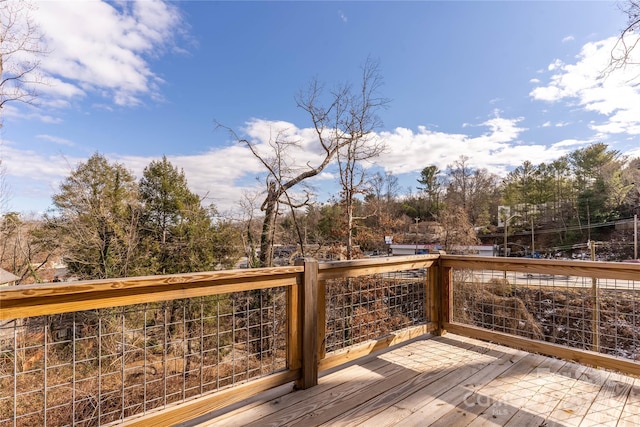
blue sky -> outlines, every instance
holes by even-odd
[[[403,189],[416,188],[420,170],[434,163],[443,169],[464,154],[472,165],[502,174],[528,160],[537,163],[548,161],[588,144],[601,141],[624,153],[640,156],[640,87],[633,86],[640,69],[631,67],[600,80],[615,39],[627,20],[614,2],[220,2],[199,1],[159,2],[41,1],[32,12],[49,54],[41,59],[41,74],[49,84],[39,86],[38,106],[10,104],[4,108],[0,152],[11,194],[6,210],[42,212],[51,207],[51,196],[73,168],[97,151],[127,166],[138,178],[148,163],[166,155],[173,164],[184,169],[191,188],[225,212],[237,210],[243,191],[260,192],[260,166],[244,147],[236,145],[223,130],[215,130],[214,119],[266,146],[269,133],[282,128],[311,146],[308,116],[295,106],[294,95],[314,77],[329,87],[348,81],[357,84],[360,68],[368,56],[379,61],[384,81],[383,94],[392,101],[381,115],[384,124],[376,136],[385,140],[388,150],[371,167],[398,175]],[[330,168],[313,182],[322,201],[337,185]],[[313,151],[299,152],[299,161],[315,159]]]

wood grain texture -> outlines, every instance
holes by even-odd
[[[386,257],[324,263],[319,263],[319,280],[323,280],[339,278],[354,277],[365,275],[381,274],[405,270],[424,268],[428,268],[437,262],[439,255],[418,255],[414,256]]]
[[[376,354],[320,378],[319,385],[306,390],[300,390],[250,407],[235,409],[231,415],[211,419],[198,427],[247,425],[264,426],[419,426],[524,426],[549,426],[638,425],[639,385],[637,379],[469,338],[450,333],[445,336],[420,339]]]
[[[535,274],[548,274],[591,277],[607,279],[634,280],[640,282],[640,264],[613,262],[585,261],[551,260],[519,258],[489,257],[442,255],[440,261],[442,266],[447,267],[483,270],[514,271]]]
[[[302,324],[301,328],[302,336],[301,344],[302,368],[301,378],[296,382],[297,388],[304,389],[317,385],[318,377],[318,354],[317,350],[318,312],[317,298],[318,290],[318,262],[314,259],[309,258],[307,259],[299,260],[296,265],[303,265],[304,271],[301,283],[302,297],[301,306],[302,314],[301,316]]]
[[[345,350],[337,351],[319,361],[319,370],[322,371],[356,360],[376,352],[434,331],[437,329],[437,323],[433,322],[424,325],[420,325],[408,328],[404,330],[392,333],[380,339],[368,341],[362,344],[352,346]]]
[[[231,270],[226,271],[139,277],[75,282],[62,284],[58,283],[4,287],[0,288],[0,320],[111,307],[213,295],[250,290],[294,285],[298,277],[303,271],[303,267],[278,267],[279,268]]]
[[[453,323],[449,323],[444,325],[448,332],[473,338],[497,343],[530,352],[537,353],[560,358],[565,360],[572,361],[585,365],[594,366],[617,371],[630,375],[636,376],[640,376],[640,363],[632,360],[622,359],[607,355],[586,350],[582,350],[545,342],[489,330],[471,326]]]
[[[148,426],[160,427],[169,426],[174,426],[184,422],[206,414],[213,411],[246,399],[263,391],[285,384],[294,380],[299,376],[299,372],[295,371],[286,371],[253,381],[225,390],[184,403],[175,405],[161,411],[154,412],[144,416],[125,421],[122,425],[139,427]]]

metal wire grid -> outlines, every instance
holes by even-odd
[[[606,279],[593,279],[589,277],[530,274],[484,270],[454,269],[454,300],[453,320],[456,322],[563,345],[573,348],[595,351],[634,360],[640,360],[640,281]]]
[[[426,269],[326,280],[326,353],[346,348],[352,345],[381,337],[391,332],[428,322],[426,312],[427,296],[425,290],[425,285],[427,278]]]
[[[0,426],[44,426],[101,425],[136,415],[199,395],[282,370],[286,368],[286,288],[276,288],[183,300],[20,319],[0,325]]]

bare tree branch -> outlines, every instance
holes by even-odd
[[[296,201],[290,191],[294,187],[319,174],[338,156],[340,151],[356,144],[360,144],[358,153],[371,153],[367,145],[367,136],[380,122],[375,110],[387,103],[386,99],[374,97],[381,83],[376,64],[368,60],[363,70],[361,90],[356,96],[349,85],[342,85],[330,92],[327,104],[323,103],[323,87],[316,79],[312,80],[307,87],[296,96],[297,106],[308,113],[322,154],[318,164],[307,163],[302,168],[292,163],[288,156],[289,149],[300,146],[300,141],[292,141],[285,136],[283,132],[279,132],[268,141],[271,150],[269,155],[260,151],[254,142],[240,137],[230,128],[216,122],[217,127],[226,129],[238,143],[245,145],[266,169],[266,197],[260,208],[265,214],[261,239],[260,261],[262,266],[270,266],[272,262],[276,221],[280,203],[289,206],[292,211],[292,218],[296,218],[294,210],[307,204],[308,200],[302,202]],[[301,246],[303,246],[300,228],[296,225]],[[308,199],[310,193],[304,193]]]
[[[0,110],[6,103],[16,101],[31,104],[35,101],[37,95],[36,86],[45,83],[44,79],[38,72],[40,65],[40,58],[48,53],[43,43],[40,30],[33,20],[31,14],[34,8],[33,4],[26,0],[0,0]]]

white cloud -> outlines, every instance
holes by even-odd
[[[588,111],[592,111],[606,118],[602,123],[593,122],[590,126],[593,130],[605,134],[627,133],[633,135],[640,134],[640,86],[636,85],[640,72],[640,67],[632,65],[604,74],[609,64],[617,37],[613,37],[605,40],[584,44],[575,64],[564,64],[556,60],[549,66],[549,70],[555,71],[547,85],[539,86],[531,91],[530,95],[533,99],[551,102],[565,101],[573,104],[577,103]],[[640,63],[640,48],[632,52],[631,62]],[[637,40],[640,36],[634,36]]]
[[[554,63],[549,64],[548,69],[549,71],[553,71],[563,66],[563,62],[561,60],[557,59],[553,62]]]
[[[517,125],[524,119],[501,117],[495,112],[488,120],[471,126],[471,129],[485,128],[475,135],[464,133],[448,133],[431,130],[422,125],[415,131],[403,127],[373,135],[377,139],[384,139],[388,150],[373,164],[397,175],[417,173],[426,166],[433,164],[444,170],[462,155],[469,157],[471,166],[485,168],[491,172],[502,174],[526,160],[535,164],[554,160],[567,153],[570,148],[586,143],[575,140],[563,140],[549,147],[540,144],[528,145],[518,140],[525,129]],[[191,189],[223,212],[236,211],[244,190],[264,191],[264,181],[254,179],[264,176],[264,168],[246,147],[230,139],[226,146],[188,155],[167,156],[174,166],[183,169]],[[46,155],[38,151],[17,149],[16,144],[8,143],[3,146],[3,162],[7,167],[15,193],[34,199],[47,200],[49,206],[51,195],[58,191],[59,185],[80,162],[87,159],[60,155]],[[269,153],[269,141],[278,136],[298,143],[289,154],[290,164],[304,165],[307,161],[316,166],[324,153],[318,146],[314,129],[297,127],[291,123],[283,121],[252,120],[246,123],[244,135],[256,144],[257,149],[265,156]],[[157,158],[104,153],[110,160],[122,163],[140,179],[145,167]],[[335,190],[336,180],[333,168],[329,167],[309,182],[325,195]],[[38,138],[64,145],[70,141],[50,135],[39,135]]]
[[[42,139],[53,143],[59,145],[69,146],[71,147],[76,145],[71,141],[63,138],[42,134],[39,135],[36,135],[36,138]]]
[[[58,124],[62,122],[60,118],[40,113],[40,110],[29,108],[25,110],[20,110],[16,104],[8,104],[3,107],[2,115],[4,119],[9,118],[16,120],[35,120],[40,121],[44,123],[54,124]],[[46,103],[41,105],[47,105]]]
[[[549,121],[548,121],[544,123],[543,122],[542,127],[549,127],[551,126],[551,122]]]
[[[571,35],[569,35],[567,36],[562,39],[562,43],[571,42],[569,41],[574,41],[575,39],[575,37]]]
[[[61,1],[39,1],[35,17],[44,35],[47,48],[50,52],[41,62],[41,70],[48,76],[49,86],[40,89],[47,97],[69,98],[85,96],[88,92],[95,93],[110,99],[118,105],[135,105],[141,103],[144,97],[157,97],[162,80],[151,70],[147,58],[161,53],[171,45],[180,29],[182,18],[176,6],[160,1],[145,1],[108,3],[104,1],[65,2]]]
[[[525,129],[517,126],[523,118],[508,119],[496,116],[478,125],[489,129],[488,132],[475,136],[464,134],[451,134],[429,130],[422,126],[415,132],[410,129],[402,128],[380,133],[380,137],[384,138],[388,145],[388,151],[379,160],[379,166],[395,174],[411,173],[420,171],[426,166],[433,164],[443,169],[463,155],[469,157],[472,165],[478,167],[486,168],[495,172],[503,171],[510,166],[518,165],[525,159],[542,158],[546,160],[556,154],[549,153],[546,148],[538,146],[531,147],[519,144],[517,140],[519,136]],[[517,156],[516,153],[525,153]]]
[[[566,140],[559,141],[551,145],[554,150],[561,149],[566,149],[570,147],[576,147],[571,149],[573,150],[590,144],[596,141],[594,139],[590,140],[584,141],[573,139],[564,139]]]
[[[537,84],[541,82],[538,78],[533,78],[528,81],[531,83]]]

